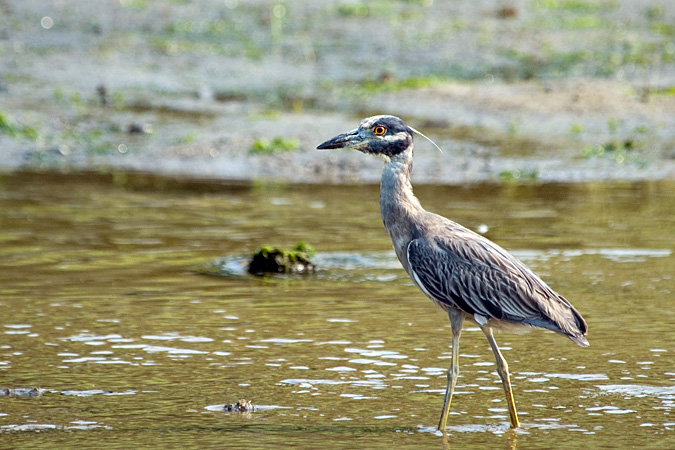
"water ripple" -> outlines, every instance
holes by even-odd
[[[544,261],[555,258],[562,258],[566,260],[583,256],[592,255],[597,255],[614,262],[624,263],[633,262],[643,262],[650,258],[661,258],[671,256],[672,252],[670,249],[617,248],[602,248],[600,249],[578,249],[556,250],[513,250],[512,253],[517,257],[525,262],[532,261]]]
[[[399,278],[405,278],[405,274],[400,271],[401,267],[393,251],[363,253],[357,252],[325,252],[319,253],[313,258],[317,268],[316,277],[323,280],[355,282],[374,281],[386,282]],[[543,250],[529,249],[513,250],[513,254],[525,262],[540,262],[558,258],[565,260],[591,255],[599,256],[617,263],[643,262],[650,258],[664,258],[672,255],[671,249],[625,248],[601,248],[599,249],[587,249]],[[229,277],[240,277],[247,276],[248,258],[243,256],[227,256],[213,261],[199,271],[206,274]],[[284,277],[285,275],[275,274],[275,276]]]
[[[596,374],[580,374],[558,373],[551,373],[549,374],[545,374],[542,376],[549,378],[555,378],[571,380],[584,381],[598,381],[609,380],[609,377],[605,374],[600,373]]]
[[[675,387],[671,386],[661,386],[617,384],[613,384],[611,385],[597,385],[596,387],[602,391],[609,394],[620,394],[638,398],[652,396],[660,398],[664,398],[675,399]]]
[[[182,342],[198,343],[205,342],[212,342],[213,338],[194,336],[183,336],[177,333],[167,333],[160,335],[143,335],[142,338],[148,340],[162,340],[169,341],[178,340]]]
[[[124,395],[133,395],[137,394],[137,391],[131,390],[120,392],[106,391],[98,389],[94,389],[90,390],[69,390],[59,391],[62,395],[82,397],[87,397],[95,395],[113,396]]]

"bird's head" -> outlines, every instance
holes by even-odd
[[[386,115],[380,115],[363,119],[358,128],[336,136],[319,145],[317,149],[332,149],[351,148],[368,154],[372,154],[390,158],[402,153],[412,147],[414,130],[408,126],[398,117]]]

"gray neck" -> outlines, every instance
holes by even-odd
[[[412,147],[405,151],[393,157],[386,163],[382,174],[380,192],[380,202],[382,218],[386,229],[391,236],[396,253],[407,270],[407,265],[404,261],[408,243],[418,235],[419,231],[416,224],[420,223],[419,215],[425,211],[413,193],[410,177],[412,170],[412,160],[413,156]]]

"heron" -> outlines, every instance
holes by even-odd
[[[416,133],[426,137],[397,117],[388,114],[364,118],[356,129],[338,135],[319,145],[317,149],[354,149],[364,153],[382,157],[385,162],[380,183],[380,208],[385,229],[391,238],[396,255],[415,285],[435,304],[447,312],[451,326],[452,340],[451,365],[447,372],[447,383],[438,430],[445,432],[452,399],[459,373],[459,343],[464,320],[475,322],[485,335],[494,354],[498,373],[505,393],[511,428],[518,428],[519,424],[507,363],[495,341],[493,329],[536,328],[552,331],[568,338],[581,347],[588,346],[586,322],[570,302],[556,292],[524,264],[497,244],[449,219],[425,210],[412,191],[411,176],[413,161],[413,137]]]

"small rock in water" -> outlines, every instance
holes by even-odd
[[[46,391],[44,389],[34,388],[0,388],[0,396],[21,397],[38,397]]]
[[[255,410],[255,406],[249,401],[245,399],[240,399],[239,401],[233,404],[229,404],[225,405],[224,410],[231,412],[250,412]]]
[[[315,266],[310,259],[314,252],[309,244],[299,243],[293,250],[281,250],[277,248],[263,247],[253,255],[248,267],[248,272],[254,275],[262,276],[268,273],[292,273],[305,274],[315,272]]]

